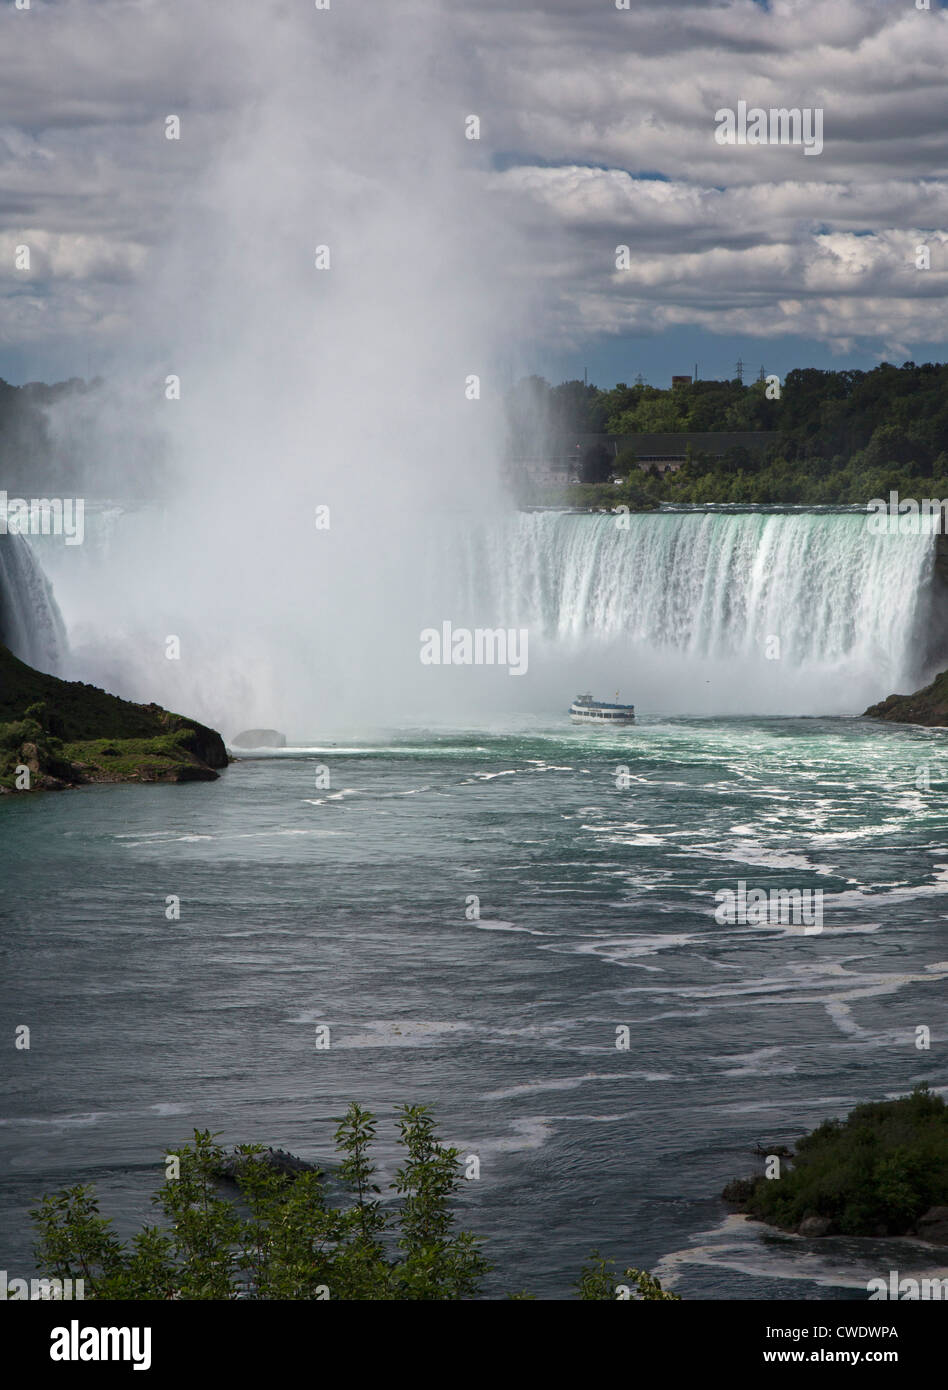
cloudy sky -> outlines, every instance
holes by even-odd
[[[244,199],[250,217],[260,163],[242,170],[238,132],[279,98],[281,118],[327,136],[357,118],[359,144],[346,143],[354,177],[395,177],[432,211],[458,197],[445,168],[444,126],[478,216],[477,237],[498,277],[518,289],[491,311],[505,372],[631,381],[637,373],[662,386],[674,370],[731,377],[739,355],[752,375],[806,365],[867,367],[880,360],[942,360],[948,271],[948,16],[938,0],[919,10],[915,0],[722,0],[718,2],[561,0],[332,0],[328,11],[307,0],[30,0],[26,10],[4,0],[0,14],[0,374],[15,383],[107,371],[155,334],[161,315],[159,264],[181,263],[183,226],[195,237],[194,211],[226,172],[223,216],[211,236],[240,240]],[[823,110],[823,149],[816,157],[789,145],[719,145],[714,113],[747,105]],[[397,157],[385,125],[409,106],[413,113]],[[271,125],[270,164],[284,147],[279,120]],[[170,113],[182,117],[181,141],[164,138]],[[479,117],[479,141],[463,138],[469,115]],[[915,266],[920,243],[930,247],[930,270]],[[30,269],[16,268],[17,246],[30,247]],[[629,268],[615,268],[619,245],[629,246]],[[213,273],[214,246],[197,261]]]

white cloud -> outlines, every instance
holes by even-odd
[[[793,0],[633,4],[628,12],[582,0],[415,0],[399,8],[399,23],[412,38],[410,69],[382,74],[356,42],[341,8],[316,16],[285,0],[233,0],[225,7],[204,7],[182,0],[66,0],[25,13],[6,7],[0,18],[0,257],[0,294],[7,295],[5,341],[91,333],[119,342],[137,320],[126,298],[129,283],[147,284],[153,253],[168,257],[182,206],[197,207],[215,177],[216,151],[228,150],[231,181],[241,179],[233,144],[293,53],[294,25],[304,40],[338,43],[354,102],[370,102],[381,83],[390,100],[419,106],[415,128],[476,112],[482,120],[482,143],[457,148],[483,186],[489,216],[524,233],[514,269],[534,299],[537,338],[574,344],[591,335],[683,325],[762,336],[808,333],[837,347],[864,339],[908,344],[941,336],[948,219],[948,11],[918,11],[909,0]],[[820,106],[824,111],[824,151],[815,159],[792,147],[721,147],[714,142],[714,112],[739,100],[762,106]],[[10,270],[13,245],[35,244],[34,294]],[[932,271],[914,270],[914,246],[923,239],[932,245]],[[171,111],[182,116],[183,140],[165,141],[163,120]],[[616,274],[613,248],[623,242],[632,248],[633,269]],[[418,180],[411,196],[430,197],[436,218],[438,187]],[[498,154],[514,166],[492,174],[489,160]],[[386,0],[364,0],[364,21]],[[380,127],[376,135],[380,156],[390,136]],[[333,109],[320,113],[332,131]]]

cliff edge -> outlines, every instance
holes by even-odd
[[[17,790],[54,789],[96,782],[177,782],[215,779],[229,761],[221,734],[210,728],[155,704],[138,705],[81,682],[69,682],[38,672],[0,645],[0,794]]]
[[[943,671],[928,686],[910,695],[891,695],[881,702],[868,708],[864,713],[864,717],[935,727],[948,726],[948,671]]]

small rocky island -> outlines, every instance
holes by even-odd
[[[269,729],[252,729],[241,732],[231,739],[231,747],[253,749],[281,749],[286,747],[286,736],[277,730]]]
[[[196,721],[168,711],[156,704],[138,705],[81,682],[68,682],[35,670],[0,645],[0,794],[27,790],[58,789],[99,782],[127,782],[174,783],[216,779],[229,760],[221,735]]]
[[[864,712],[864,717],[935,727],[948,726],[948,670],[936,676],[928,686],[910,695],[890,695],[883,701],[872,706]]]
[[[843,1120],[828,1120],[798,1142],[794,1156],[785,1149],[778,1167],[772,1157],[781,1153],[781,1146],[757,1149],[758,1155],[770,1158],[771,1174],[732,1180],[721,1194],[725,1201],[754,1220],[807,1237],[840,1235],[873,1237],[912,1236],[934,1244],[948,1244],[948,1107],[940,1096],[922,1085],[898,1100],[859,1105]]]

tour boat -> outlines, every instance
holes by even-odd
[[[595,701],[591,694],[584,694],[577,697],[570,706],[569,714],[574,722],[616,723],[633,723],[635,718],[634,706],[616,703]]]

